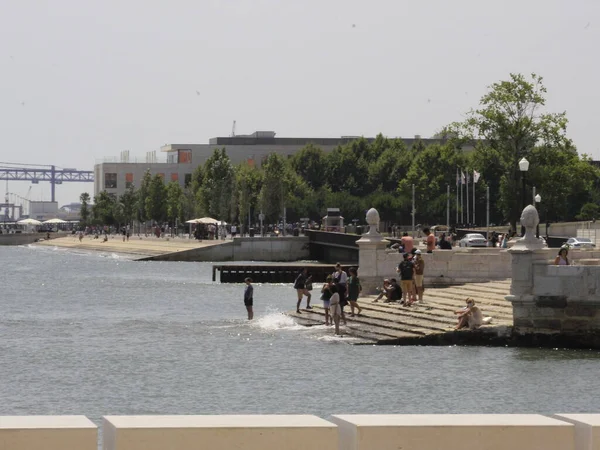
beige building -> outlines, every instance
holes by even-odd
[[[109,194],[121,195],[131,183],[138,188],[145,171],[149,170],[152,175],[161,174],[166,182],[177,181],[185,188],[191,181],[192,174],[198,166],[204,164],[216,149],[225,148],[228,155],[234,165],[244,162],[253,165],[260,165],[271,152],[289,157],[307,145],[312,144],[319,147],[326,153],[331,151],[337,146],[348,143],[360,138],[360,136],[343,136],[339,138],[275,138],[276,133],[271,131],[257,131],[250,135],[239,135],[231,137],[219,137],[211,138],[208,144],[168,144],[161,147],[161,151],[166,157],[165,162],[159,162],[155,152],[148,152],[144,161],[130,160],[128,151],[121,152],[120,160],[106,160],[94,165],[94,196],[105,189]],[[419,139],[426,145],[442,141],[438,139],[424,139],[416,137],[402,140],[409,146]],[[365,138],[370,142],[376,138]]]

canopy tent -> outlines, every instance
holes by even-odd
[[[197,220],[197,223],[206,224],[217,224],[220,222],[216,219],[214,219],[210,217],[203,217],[195,220]]]
[[[58,218],[52,218],[54,219],[50,219],[43,222],[43,224],[62,224],[67,223],[66,221]]]
[[[35,219],[29,218],[25,219],[23,219],[18,221],[17,224],[26,225],[41,225],[42,223],[42,222]]]

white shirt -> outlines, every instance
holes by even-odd
[[[339,284],[347,284],[348,275],[342,270],[341,274],[339,276]],[[332,276],[334,279],[336,278],[338,274],[336,270],[332,275]]]

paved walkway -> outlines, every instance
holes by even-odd
[[[53,238],[49,240],[41,241],[33,245],[42,245],[96,251],[119,253],[129,255],[133,257],[146,257],[160,255],[221,244],[228,241],[213,240],[197,241],[199,240],[178,237],[172,238],[168,237],[162,238],[157,238],[153,236],[144,237],[132,236],[129,241],[123,242],[122,236],[109,236],[108,242],[103,242],[102,237],[95,239],[90,236],[85,236],[80,243],[77,235],[69,235],[65,237]]]
[[[358,299],[363,311],[360,316],[350,317],[349,306],[345,308],[348,325],[342,328],[342,333],[361,339],[363,343],[391,344],[402,345],[429,344],[435,341],[442,343],[457,340],[447,335],[470,333],[469,331],[453,332],[457,321],[453,312],[465,306],[465,298],[470,297],[475,299],[477,306],[481,308],[483,315],[493,317],[492,324],[481,327],[482,332],[492,332],[512,326],[512,306],[504,297],[509,294],[511,280],[482,283],[474,283],[426,289],[424,297],[425,303],[419,306],[403,307],[396,303],[373,303],[374,296]],[[324,323],[324,313],[321,300],[312,301],[313,310],[302,310],[302,314],[292,313],[288,314],[297,319],[299,323],[309,326]]]

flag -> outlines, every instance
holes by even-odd
[[[470,180],[470,176],[468,170],[466,173],[466,184],[469,184]]]
[[[461,179],[460,183],[463,184],[465,184],[465,176],[463,172],[461,170]]]
[[[473,182],[476,183],[477,183],[481,175],[480,173],[474,170],[473,173]]]

